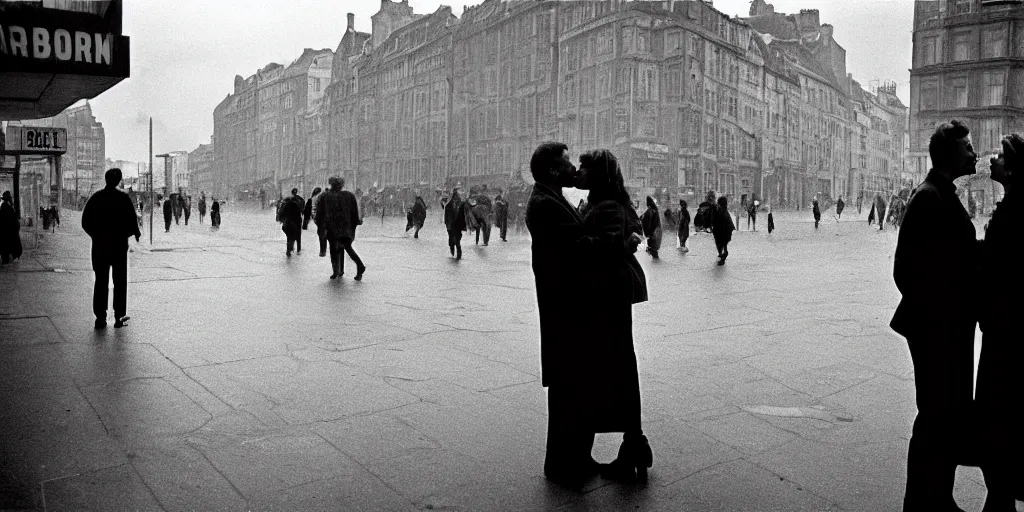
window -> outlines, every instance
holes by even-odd
[[[948,87],[949,94],[948,103],[951,108],[964,108],[968,106],[967,77],[957,77],[949,80]]]
[[[954,9],[953,14],[966,14],[972,12],[972,6],[973,0],[955,0]]]
[[[985,106],[1000,105],[1004,104],[1005,80],[1005,75],[1003,71],[992,71],[983,73],[983,103]]]
[[[969,32],[962,32],[954,35],[953,48],[953,61],[964,61],[970,59],[970,36]]]
[[[988,29],[983,32],[983,37],[982,58],[998,58],[1006,56],[1006,32],[1002,26],[998,28],[992,28]]]

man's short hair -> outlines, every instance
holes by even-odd
[[[104,178],[107,185],[112,187],[117,186],[121,182],[122,178],[122,171],[118,168],[112,168],[105,172]]]
[[[290,193],[294,195],[298,193],[298,189],[297,188],[293,188]]]
[[[544,142],[537,147],[532,156],[530,162],[530,168],[533,178],[537,181],[545,181],[547,175],[549,171],[568,149],[566,144],[558,142]]]
[[[938,163],[948,158],[954,147],[955,142],[968,136],[970,132],[969,128],[958,120],[953,120],[948,123],[943,123],[937,126],[930,139],[929,146],[929,153],[934,166],[938,167]]]

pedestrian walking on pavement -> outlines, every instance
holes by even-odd
[[[424,226],[427,214],[426,204],[424,200],[421,196],[417,195],[410,210],[406,231],[415,227],[414,238],[418,238],[418,234],[422,227]]]
[[[95,318],[95,328],[100,329],[106,327],[108,292],[108,283],[112,275],[114,292],[113,297],[113,305],[115,320],[115,328],[123,327],[129,318],[126,314],[127,300],[127,255],[129,247],[128,239],[133,235],[138,243],[141,235],[136,218],[134,205],[127,193],[117,188],[122,178],[121,169],[111,168],[105,174],[106,187],[91,196],[82,212],[82,227],[92,240],[91,261],[95,276],[93,307]]]
[[[751,229],[751,224],[753,224],[753,230],[756,231],[756,224],[757,210],[760,204],[760,201],[756,199],[756,195],[755,198],[751,202],[749,206],[748,212],[748,230]]]
[[[845,203],[842,198],[841,195],[838,200],[836,205],[837,219],[841,221],[841,216],[843,211],[845,207]]]
[[[817,231],[821,218],[821,212],[818,200],[813,198],[812,205],[812,212],[814,220],[814,226]]]
[[[201,191],[201,193],[198,205],[199,219],[201,224],[203,223],[206,215],[207,207],[205,193]]]
[[[902,297],[889,326],[906,338],[914,370],[917,410],[907,457],[907,474],[904,511],[935,510],[959,510],[952,496],[957,464],[978,465],[966,448],[972,417],[973,356],[976,321],[975,288],[978,284],[979,246],[974,227],[956,194],[955,178],[975,173],[977,157],[969,139],[969,128],[957,121],[939,125],[931,137],[928,150],[934,166],[911,196],[903,230],[899,234],[894,259],[893,277]]]
[[[330,188],[319,196],[317,204],[315,221],[318,227],[322,227],[330,247],[332,270],[331,279],[335,279],[344,275],[344,253],[348,254],[357,267],[357,273],[354,279],[359,282],[362,278],[366,267],[352,246],[355,238],[357,226],[362,224],[359,211],[358,202],[354,194],[343,189],[345,183],[343,178],[337,177],[332,177],[328,180]]]
[[[880,231],[884,229],[884,222],[886,210],[886,203],[881,195],[877,195],[875,201],[874,205],[876,213],[876,219],[878,223]]]
[[[302,197],[298,195],[298,188],[292,188],[290,197],[282,200],[279,210],[279,220],[282,224],[282,230],[286,236],[286,256],[290,258],[293,248],[296,249],[297,254],[301,254],[302,214],[305,202]]]
[[[162,208],[163,208],[163,212],[165,225],[165,233],[169,233],[170,228],[173,215],[173,201],[169,198],[164,200]]]
[[[653,453],[641,425],[641,398],[637,360],[634,348],[632,306],[648,299],[645,275],[635,256],[636,248],[641,240],[640,232],[647,230],[633,209],[617,160],[609,150],[595,150],[580,156],[580,170],[574,183],[576,188],[589,191],[589,206],[582,220],[585,238],[594,241],[584,247],[579,261],[584,270],[586,296],[592,298],[584,303],[581,323],[583,346],[569,359],[583,367],[576,381],[567,386],[576,416],[583,420],[587,436],[581,436],[588,445],[593,445],[594,433],[624,433],[616,460],[600,468],[605,478],[629,483],[646,480],[648,470],[653,464]],[[660,221],[654,199],[648,196],[645,217],[652,215]],[[553,395],[556,389],[550,388],[549,395]]]
[[[183,214],[186,226],[187,226],[191,215],[192,203],[190,196],[186,195],[182,196],[183,208]]]
[[[1024,443],[1019,430],[1024,421],[1024,389],[1020,384],[1019,370],[1024,360],[1024,347],[1020,342],[1020,335],[1024,328],[1021,320],[1019,295],[1024,286],[1024,267],[1020,263],[1020,247],[1024,247],[1024,204],[1020,202],[1021,183],[1024,178],[1024,137],[1014,134],[1002,139],[1002,152],[990,160],[991,179],[1001,184],[1004,190],[1003,199],[997,204],[985,233],[978,284],[982,285],[986,301],[979,318],[983,336],[978,368],[975,402],[978,408],[982,427],[979,438],[986,440],[981,465],[987,490],[985,510],[1014,510],[1014,501],[1024,499],[1024,476],[1019,467],[1024,451]]]
[[[21,258],[23,250],[19,232],[20,230],[20,222],[16,211],[13,206],[13,198],[10,191],[4,191],[0,203],[0,264],[10,263]]]
[[[718,266],[724,265],[728,254],[728,245],[731,239],[735,226],[729,213],[728,206],[727,197],[723,195],[717,198],[717,205],[712,211],[712,231],[719,257]]]
[[[306,201],[302,211],[302,230],[308,230],[308,226],[313,214],[313,209],[317,196],[321,193],[322,189],[319,187],[315,187],[312,192],[310,198]]]
[[[770,234],[774,231],[775,227],[774,219],[771,206],[769,204],[768,208],[767,225],[768,233]]]
[[[661,245],[662,237],[661,218],[655,200],[650,196],[646,196],[646,203],[647,208],[641,218],[642,231],[647,241],[647,247],[646,252],[651,255],[652,259],[658,259],[658,252]]]
[[[679,201],[680,208],[678,230],[677,234],[679,243],[679,248],[683,250],[683,252],[688,252],[687,242],[689,237],[689,232],[691,220],[691,217],[688,211],[688,204],[684,199]]]
[[[174,220],[176,225],[180,225],[180,220],[183,214],[184,201],[181,194],[180,193],[176,194],[172,194],[172,201]]]
[[[482,230],[483,236],[483,245],[488,247],[491,228],[491,223],[492,207],[490,199],[485,193],[479,193],[470,199],[473,204],[471,208],[471,214],[473,218],[473,226],[475,233],[475,243],[479,245]]]
[[[211,205],[210,213],[211,221],[211,228],[215,228],[219,229],[221,223],[221,219],[220,204],[215,197]]]
[[[494,204],[495,226],[499,231],[500,240],[507,243],[507,235],[509,212],[509,203],[503,199],[501,194],[498,194],[495,199]]]
[[[456,186],[452,191],[450,198],[446,204],[444,210],[444,216],[446,228],[448,235],[448,244],[451,255],[457,260],[461,260],[462,255],[461,240],[463,232],[467,229],[467,217],[466,206],[459,195],[459,190]]]

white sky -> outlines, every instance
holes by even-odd
[[[234,75],[248,76],[271,61],[286,64],[297,58],[305,47],[336,49],[345,28],[347,11],[355,13],[357,30],[370,32],[372,15],[379,9],[379,0],[133,0],[124,3],[124,33],[131,38],[131,77],[91,101],[94,113],[105,127],[107,158],[141,161],[148,160],[148,118],[154,118],[154,153],[191,149],[209,141],[213,128],[213,109],[233,88]],[[909,105],[909,69],[911,64],[913,0],[775,0],[776,12],[793,13],[803,8],[819,8],[821,21],[835,26],[834,36],[847,50],[847,70],[866,87],[874,79],[896,80],[900,98]],[[481,3],[477,0],[453,3],[436,0],[408,0],[418,14],[433,12],[442,2],[452,6],[454,14],[461,15],[464,5]],[[714,0],[715,7],[729,15],[748,14],[749,0]]]

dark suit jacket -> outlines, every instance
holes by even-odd
[[[957,195],[955,185],[933,169],[912,194],[907,206],[895,253],[893,276],[902,298],[890,323],[892,330],[908,338],[973,326],[977,319],[971,296],[972,289],[977,283],[980,259],[980,244],[976,237],[976,231]]]
[[[584,309],[580,295],[585,289],[583,259],[591,240],[586,236],[579,212],[562,195],[560,191],[544,184],[536,183],[526,209],[526,223],[532,238],[532,266],[535,277],[540,325],[542,385],[547,386],[572,382],[579,377],[579,356],[586,343],[580,329]]]
[[[127,251],[129,245],[128,238],[132,236],[141,236],[134,205],[127,193],[112,187],[107,187],[91,195],[82,214],[82,225],[84,230],[92,239],[94,248],[99,249]]]

